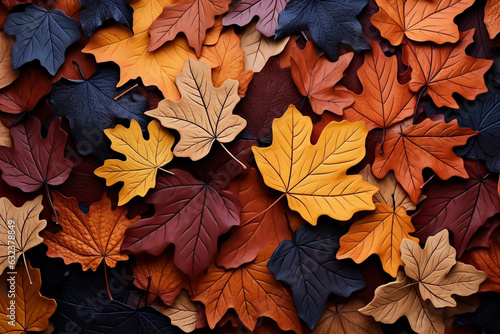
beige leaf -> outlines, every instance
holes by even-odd
[[[12,139],[10,135],[10,129],[6,126],[5,126],[3,122],[0,121],[0,146],[3,146],[12,147]]]
[[[17,78],[21,71],[12,69],[12,61],[11,48],[14,43],[14,39],[10,37],[2,31],[0,31],[0,89],[5,87],[9,85]]]
[[[290,37],[275,40],[264,35],[256,29],[256,22],[253,22],[246,27],[244,32],[241,37],[240,45],[241,49],[245,51],[245,65],[244,69],[253,71],[254,72],[260,72],[266,64],[268,59],[273,56],[281,53],[285,47]]]
[[[179,327],[183,331],[187,333],[194,331],[196,327],[199,317],[199,311],[197,305],[193,303],[189,295],[190,294],[183,289],[176,299],[176,301],[170,306],[161,305],[157,305],[160,312],[161,312],[170,318],[172,325]]]

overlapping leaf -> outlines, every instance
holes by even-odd
[[[114,0],[110,1],[96,0],[80,0],[82,7],[80,18],[81,25],[85,36],[89,36],[107,20],[113,19],[117,22],[125,25],[130,29],[132,29],[132,22],[133,10],[128,0]]]
[[[199,304],[195,304],[191,299],[190,295],[183,289],[173,304],[167,307],[163,305],[157,306],[160,312],[161,312],[170,318],[172,325],[179,327],[184,332],[189,333],[195,330],[195,329],[204,327],[207,325],[204,313]]]
[[[490,38],[493,40],[500,31],[500,25],[498,19],[500,12],[500,2],[493,0],[488,0],[484,9],[485,13],[484,21],[488,30]]]
[[[0,89],[5,87],[11,84],[19,75],[20,71],[13,69],[12,65],[12,61],[11,48],[15,40],[7,35],[2,31],[0,34]]]

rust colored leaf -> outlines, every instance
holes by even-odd
[[[162,12],[151,25],[149,29],[149,33],[151,37],[148,48],[148,53],[158,49],[167,42],[173,40],[181,31],[187,38],[190,46],[195,49],[197,57],[201,57],[201,48],[206,36],[206,30],[215,25],[215,16],[223,14],[227,11],[230,0],[186,0],[179,3],[165,6]]]
[[[500,1],[496,0],[488,0],[484,9],[484,21],[486,25],[490,38],[493,40],[500,31]]]
[[[90,205],[88,213],[84,214],[79,207],[77,201],[73,198],[67,198],[57,192],[52,192],[54,205],[62,230],[54,234],[47,231],[42,232],[44,243],[48,246],[47,257],[62,257],[65,264],[80,263],[84,271],[90,269],[95,271],[103,260],[107,266],[112,268],[116,266],[117,261],[124,261],[128,259],[128,255],[121,253],[120,248],[124,238],[125,229],[141,217],[130,219],[126,217],[127,211],[126,207],[118,207],[113,211],[111,200],[104,193],[101,201]]]
[[[11,84],[19,75],[20,71],[12,68],[12,60],[11,49],[14,42],[14,39],[10,37],[2,31],[0,31],[0,89],[5,87]]]
[[[58,81],[62,78],[65,78],[71,80],[82,80],[90,78],[97,68],[97,64],[94,59],[92,55],[84,53],[80,50],[83,48],[82,42],[75,45],[70,47],[69,47],[65,55],[65,60],[52,80],[52,84]],[[80,68],[81,69],[85,77],[86,78],[82,77],[82,73],[80,72]]]
[[[358,69],[357,74],[360,81],[363,87],[363,92],[359,95],[351,93],[351,95],[354,99],[354,104],[344,111],[344,118],[350,121],[358,121],[363,120],[366,124],[369,130],[376,128],[382,128],[386,129],[408,117],[413,115],[416,102],[416,96],[410,89],[408,84],[400,84],[398,80],[398,64],[396,56],[386,57],[377,42],[370,42],[373,51],[365,53],[363,65]]]
[[[312,42],[308,42],[302,51],[297,48],[293,48],[290,59],[291,63],[291,73],[297,87],[303,96],[307,96],[315,113],[321,114],[326,110],[330,111],[336,114],[341,115],[344,108],[350,106],[354,100],[345,87],[339,85],[335,86],[340,79],[342,79],[344,70],[348,67],[354,53],[346,53],[339,57],[337,61],[333,62],[328,60],[325,56],[317,56],[315,46]]]
[[[142,254],[136,255],[136,263],[132,267],[134,278],[134,285],[145,291],[149,289],[149,293],[148,300],[152,301],[159,297],[164,304],[168,305],[172,305],[183,288],[188,288],[189,286],[187,277],[175,266],[172,249],[165,251],[157,256],[152,256],[148,254]],[[151,282],[149,284],[149,278],[151,278]]]
[[[243,324],[253,332],[259,317],[268,317],[274,320],[282,330],[293,330],[298,334],[302,333],[301,325],[290,294],[274,277],[266,267],[275,247],[268,247],[259,253],[255,260],[236,269],[225,269],[212,265],[205,276],[201,280],[193,296],[193,300],[200,301],[205,305],[205,311],[210,328],[213,329],[231,307],[235,310]]]
[[[387,133],[385,142],[377,146],[375,160],[372,169],[374,175],[379,178],[383,178],[389,170],[393,170],[397,180],[410,196],[414,204],[418,203],[424,181],[422,174],[424,168],[429,167],[442,179],[446,180],[452,176],[469,177],[464,168],[463,160],[455,155],[452,149],[456,146],[465,145],[467,139],[478,133],[468,128],[460,128],[455,120],[449,123],[442,121],[436,122],[426,118],[422,123],[410,126],[399,133]]]
[[[416,41],[431,41],[439,44],[448,43],[455,43],[459,38],[459,29],[453,21],[454,17],[462,12],[473,4],[475,0],[432,0],[428,1],[414,0],[376,0],[379,7],[379,12],[372,16],[370,20],[380,31],[382,36],[390,41],[391,44],[395,46],[400,45],[403,41],[404,37]]]
[[[435,105],[439,107],[447,106],[448,107],[458,109],[459,107],[452,94],[457,93],[470,100],[474,100],[477,95],[488,91],[484,81],[484,73],[493,65],[493,60],[476,59],[465,54],[466,47],[473,42],[473,30],[460,33],[460,39],[454,44],[435,45],[430,43],[423,44],[410,41],[403,46],[404,54],[404,61],[412,68],[411,79],[409,83],[410,89],[415,92],[424,89],[432,99]]]

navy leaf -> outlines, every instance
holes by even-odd
[[[339,44],[350,46],[355,51],[369,50],[370,46],[363,36],[361,26],[356,17],[367,4],[367,0],[291,0],[286,6],[279,16],[279,21],[275,36],[276,39],[298,32],[305,30],[309,32],[314,43],[322,49],[331,61],[337,61],[339,54]]]
[[[77,0],[82,4],[82,9],[80,15],[80,20],[83,32],[86,37],[90,36],[92,33],[106,21],[112,19],[119,23],[123,24],[132,31],[132,23],[133,9],[130,5],[128,0]]]
[[[438,108],[429,102],[426,105],[425,110],[426,114],[444,114],[447,122],[456,118],[460,127],[467,127],[480,132],[479,134],[469,139],[466,145],[454,150],[457,155],[463,157],[473,160],[481,159],[485,161],[487,169],[496,173],[500,173],[500,88],[487,84],[489,92],[478,95],[474,101],[469,101],[461,99],[459,102],[459,109],[442,108]]]
[[[95,73],[89,78],[85,80],[68,80],[63,78],[53,85],[50,102],[55,116],[68,118],[72,136],[76,143],[78,152],[83,155],[93,154],[98,158],[102,160],[110,157],[111,153],[109,146],[104,137],[103,130],[114,127],[118,118],[125,119],[136,119],[143,127],[148,123],[148,117],[144,115],[144,111],[148,109],[148,100],[141,95],[128,93],[114,102],[114,98],[127,88],[127,86],[117,89],[116,84],[119,80],[119,71],[113,67],[99,65]]]
[[[15,70],[24,64],[36,59],[40,61],[41,65],[46,68],[51,75],[55,75],[60,66],[62,65],[65,59],[65,51],[70,45],[80,40],[79,22],[67,16],[63,11],[56,9],[48,11],[45,9],[31,4],[27,4],[23,12],[10,13],[7,17],[4,26],[5,33],[15,36],[16,39],[11,51],[12,55],[12,65]]]
[[[176,327],[172,326],[168,317],[148,306],[136,309],[117,301],[111,301],[103,307],[101,311],[95,313],[95,317],[89,328],[88,333],[97,334],[111,333],[150,334],[175,334],[182,333]]]
[[[336,256],[339,246],[339,239],[343,232],[340,228],[333,226],[330,221],[313,226],[308,225],[300,227],[296,232],[292,241],[288,240],[282,241],[276,249],[268,263],[268,268],[278,280],[286,282],[290,285],[293,295],[294,303],[300,316],[306,323],[312,330],[325,309],[328,296],[331,293],[347,298],[352,293],[363,288],[365,283],[359,271],[349,264],[349,261],[337,260]]]
[[[461,325],[477,326],[481,328],[484,334],[496,334],[500,333],[500,322],[498,318],[500,307],[500,294],[491,292],[483,294],[480,299],[480,305],[475,312],[462,314],[457,316],[454,323]]]

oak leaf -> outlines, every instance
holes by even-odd
[[[303,96],[307,96],[312,107],[315,113],[321,114],[326,110],[341,115],[343,109],[351,105],[355,101],[344,86],[335,86],[340,79],[342,79],[344,70],[348,67],[354,53],[347,53],[340,56],[337,61],[333,62],[329,61],[325,56],[317,56],[315,46],[312,42],[308,42],[302,51],[297,48],[292,49],[291,58],[291,73],[294,81],[297,87]]]
[[[160,122],[153,120],[148,125],[149,140],[143,139],[142,129],[137,121],[131,120],[129,129],[118,124],[114,129],[107,129],[103,131],[112,142],[111,149],[126,156],[126,160],[113,159],[109,159],[104,162],[104,165],[96,169],[94,173],[98,176],[106,179],[106,185],[110,186],[118,182],[123,182],[123,187],[120,191],[118,205],[121,206],[127,203],[135,196],[145,196],[149,189],[154,188],[156,183],[156,177],[158,170],[173,159],[173,155],[171,149],[174,143],[175,137],[167,130],[161,126]]]
[[[465,51],[468,45],[473,42],[473,30],[460,33],[460,37],[456,44],[446,44],[437,46],[430,43],[423,44],[410,41],[403,46],[404,53],[403,60],[412,68],[411,77],[409,84],[410,89],[415,92],[424,89],[432,99],[435,105],[439,107],[446,106],[452,108],[458,109],[459,107],[452,94],[457,93],[470,100],[474,100],[478,94],[483,93],[488,91],[484,81],[484,73],[493,65],[493,60],[477,59],[466,55]]]
[[[164,127],[171,128],[179,131],[181,136],[180,140],[176,145],[173,152],[175,156],[188,157],[195,161],[200,159],[208,154],[212,146],[213,142],[217,141],[222,144],[230,142],[246,127],[246,121],[242,118],[231,113],[234,107],[240,99],[237,93],[238,81],[227,79],[221,87],[215,89],[212,84],[210,67],[202,61],[198,62],[189,59],[186,63],[182,72],[176,79],[176,83],[182,96],[181,100],[175,101],[168,99],[160,101],[158,108],[146,112],[146,115],[159,119]]]
[[[148,52],[156,51],[165,43],[174,39],[178,33],[183,32],[186,37],[191,47],[195,49],[197,57],[201,57],[201,50],[203,42],[206,36],[206,30],[215,24],[215,16],[223,14],[227,11],[230,0],[185,0],[184,2],[165,6],[162,13],[153,21],[149,29],[149,33],[151,37],[148,48]]]
[[[122,86],[130,80],[140,77],[145,85],[156,85],[166,98],[178,99],[180,97],[175,84],[175,76],[182,71],[185,61],[189,58],[196,58],[195,53],[191,51],[185,39],[180,37],[171,42],[166,44],[154,52],[148,52],[147,47],[150,40],[148,29],[151,23],[160,14],[163,7],[174,2],[171,0],[140,0],[131,4],[134,10],[133,19],[133,33],[126,27],[120,24],[114,24],[99,30],[91,36],[86,46],[82,51],[86,53],[92,53],[96,58],[97,62],[113,61],[120,66],[120,80],[116,86]],[[219,65],[213,61],[202,56],[203,60],[213,67]],[[204,54],[205,47],[201,53]]]
[[[363,181],[361,175],[346,175],[347,169],[362,160],[365,154],[365,139],[368,132],[363,122],[351,123],[346,121],[329,123],[324,129],[316,145],[311,145],[310,140],[312,129],[312,123],[309,117],[304,116],[292,104],[281,118],[273,120],[273,144],[266,148],[252,147],[258,168],[262,174],[267,186],[285,193],[291,209],[300,213],[302,217],[312,225],[316,225],[317,218],[324,214],[339,220],[347,220],[357,211],[375,209],[371,197],[378,189]]]
[[[189,333],[195,330],[195,329],[204,327],[207,325],[204,312],[201,306],[193,302],[188,292],[184,290],[182,290],[174,302],[171,306],[159,305],[155,305],[159,311],[170,318],[172,325],[179,327],[184,332]]]
[[[152,256],[148,254],[140,254],[136,256],[136,263],[132,267],[134,278],[134,285],[145,291],[149,291],[148,300],[152,301],[159,297],[164,304],[168,305],[172,305],[183,288],[189,288],[187,278],[174,264],[173,252],[170,250],[164,252],[157,256]]]
[[[231,307],[235,310],[244,326],[253,332],[259,317],[271,317],[283,331],[293,330],[298,334],[302,333],[301,325],[290,294],[274,277],[266,266],[273,252],[274,247],[267,247],[260,252],[255,260],[236,269],[227,270],[213,265],[209,268],[207,274],[203,276],[194,292],[193,300],[200,301],[205,305],[205,311],[210,328],[213,329]]]
[[[269,58],[282,52],[286,45],[290,37],[275,40],[262,34],[258,29],[257,31],[256,23],[251,23],[246,26],[241,38],[240,45],[241,49],[245,52],[244,63],[244,69],[253,71],[254,72],[260,72],[266,64]]]
[[[416,230],[411,223],[411,218],[406,214],[406,210],[403,206],[399,206],[394,209],[385,204],[377,203],[374,211],[364,218],[354,223],[346,234],[340,238],[340,248],[337,254],[338,259],[352,258],[357,264],[363,262],[372,254],[376,254],[380,257],[384,270],[392,276],[396,277],[399,267],[404,264],[401,259],[400,246],[403,239],[406,238],[418,243],[418,239],[409,235]]]
[[[403,41],[404,37],[416,41],[431,41],[439,44],[448,43],[455,43],[459,38],[459,31],[457,26],[453,22],[454,17],[462,12],[473,4],[475,0],[434,0],[430,1],[408,0],[376,0],[377,4],[379,8],[379,12],[372,16],[370,20],[375,27],[379,29],[382,36],[388,40],[395,46],[400,45]]]
[[[0,31],[0,89],[5,87],[11,84],[19,75],[20,71],[12,68],[12,56],[10,51],[14,42],[14,39],[10,37],[2,31]]]
[[[40,220],[39,215],[43,209],[42,202],[42,195],[38,195],[34,200],[25,202],[21,207],[16,207],[5,197],[0,198],[0,220],[4,222],[0,227],[0,275],[7,267],[11,267],[10,271],[14,271],[15,264],[10,263],[9,255],[15,255],[15,263],[21,255],[25,256],[24,253],[28,250],[39,244],[44,240],[38,235],[47,225],[44,219]],[[14,231],[14,234],[9,233],[9,231]],[[15,252],[11,253],[12,249]]]
[[[452,149],[456,146],[465,145],[467,139],[478,133],[468,128],[460,128],[455,120],[449,123],[442,121],[434,121],[426,119],[421,123],[410,126],[399,133],[387,133],[385,142],[377,146],[375,160],[372,169],[374,175],[379,178],[383,178],[389,170],[393,170],[397,180],[410,196],[414,203],[418,203],[424,181],[421,171],[426,167],[432,168],[441,179],[447,179],[453,176],[468,177],[463,165],[463,160],[455,155]],[[382,144],[384,148],[381,150]]]
[[[358,69],[357,74],[360,81],[363,87],[363,92],[359,95],[353,93],[349,94],[353,97],[354,104],[344,111],[344,119],[351,121],[356,121],[363,120],[366,124],[369,130],[376,128],[388,128],[393,125],[412,115],[413,115],[417,99],[414,93],[410,89],[408,84],[400,84],[398,80],[398,64],[396,56],[386,57],[377,42],[369,42],[373,51],[365,53],[363,65]]]
[[[62,257],[65,264],[80,263],[84,271],[90,269],[96,271],[102,260],[108,266],[112,268],[116,266],[117,261],[126,261],[129,255],[119,252],[124,238],[125,228],[139,220],[139,216],[129,220],[126,216],[128,210],[124,207],[118,207],[113,211],[111,200],[104,193],[100,202],[90,205],[87,215],[82,212],[74,198],[67,198],[56,192],[52,192],[54,205],[62,230],[54,234],[47,231],[42,232],[44,243],[48,246],[47,257]]]
[[[484,9],[484,22],[486,25],[490,38],[493,40],[500,31],[500,24],[499,20],[500,12],[500,2],[497,0],[488,0]]]
[[[15,299],[9,298],[6,293],[5,296],[0,296],[0,333],[22,334],[34,331],[38,332],[46,330],[49,326],[49,319],[56,310],[56,301],[45,297],[40,294],[40,289],[42,284],[41,279],[40,270],[32,267],[28,261],[26,266],[17,266],[15,271],[18,274],[3,276],[1,277],[3,282],[7,279],[14,277],[13,281],[6,281],[15,285]],[[15,301],[15,314],[14,327],[9,323],[12,319],[7,315],[11,314],[8,308],[13,300]]]

